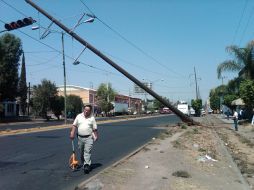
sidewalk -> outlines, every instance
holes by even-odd
[[[221,139],[218,136],[214,129],[224,127],[229,128],[232,121],[223,118],[219,115],[213,116],[209,115],[201,118],[196,118],[200,123],[212,124],[205,127],[197,126],[190,126],[188,127],[183,124],[172,127],[166,127],[166,132],[157,137],[152,139],[149,143],[139,149],[112,166],[104,170],[98,174],[78,185],[76,189],[83,190],[88,189],[119,190],[125,190],[130,189],[137,190],[144,189],[153,190],[157,189],[178,190],[220,190],[247,190],[251,189],[239,170]]]
[[[232,117],[228,119],[227,120],[227,116],[223,114],[214,114],[215,117],[219,119],[223,122],[228,124],[232,124],[232,126],[234,122],[233,121]]]

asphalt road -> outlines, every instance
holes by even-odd
[[[128,121],[123,121],[115,123],[101,124],[99,126],[99,133],[100,137],[99,141],[95,143],[92,159],[93,165],[92,164],[93,170],[89,175],[84,175],[82,170],[73,172],[68,168],[68,160],[72,152],[71,147],[71,142],[69,139],[69,129],[65,129],[43,132],[10,136],[0,137],[0,189],[16,190],[31,189],[35,190],[52,189],[56,190],[69,189],[74,189],[76,185],[92,176],[106,167],[114,163],[150,140],[159,133],[162,129],[154,128],[155,125],[170,123],[175,123],[181,121],[174,115],[166,115],[159,117],[154,117],[143,119]]]
[[[35,120],[23,122],[0,123],[0,131],[13,130],[25,129],[36,128],[40,128],[52,126],[52,125],[57,126],[64,125],[64,120],[51,120],[47,121],[42,119],[38,120]],[[141,117],[139,116],[132,115],[130,116],[126,116],[108,117],[96,117],[97,122],[98,121],[115,120],[122,119],[127,117],[131,118],[132,117]],[[67,122],[68,125],[70,125],[73,123],[73,119],[68,119]],[[140,115],[143,116],[145,115]]]

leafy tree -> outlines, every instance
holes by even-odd
[[[39,115],[47,119],[48,120],[47,112],[51,110],[52,110],[52,102],[56,99],[57,95],[57,88],[55,84],[48,80],[44,79],[43,79],[39,85],[33,87],[33,100],[32,98],[33,104],[32,102],[33,107],[32,107],[34,112]]]
[[[250,41],[245,48],[240,48],[237,46],[233,45],[226,48],[227,51],[234,56],[235,59],[229,60],[227,60],[218,65],[217,70],[218,79],[222,77],[222,72],[229,71],[235,72],[235,71],[239,72],[239,76],[240,76],[246,79],[254,79],[254,66],[252,56],[252,52],[254,45],[254,41]]]
[[[67,102],[66,109],[67,113],[67,117],[72,118],[74,118],[77,114],[82,112],[83,103],[81,98],[79,96],[73,95],[68,95],[66,100]]]
[[[25,116],[27,104],[26,99],[27,101],[27,92],[26,75],[25,58],[24,54],[23,52],[22,62],[21,73],[18,85],[18,89],[20,100],[20,105],[23,116],[24,114]]]
[[[214,110],[219,110],[222,103],[228,106],[229,107],[231,107],[231,102],[229,102],[231,97],[237,97],[236,93],[234,93],[235,91],[236,90],[231,87],[229,89],[228,85],[221,85],[210,91],[210,107]],[[237,84],[234,82],[232,82],[232,84]],[[223,100],[223,102],[220,101]]]
[[[202,99],[198,99],[194,100],[192,98],[191,103],[191,105],[194,110],[195,110],[195,114],[196,116],[200,116],[201,112],[200,109],[201,111],[202,105]]]
[[[231,109],[233,109],[233,106],[231,105],[232,101],[238,98],[238,96],[234,94],[228,94],[224,96],[224,100],[223,104],[230,108]]]
[[[215,110],[219,110],[220,108],[220,97],[215,95],[211,95],[213,96],[210,96],[210,105],[211,109]]]
[[[156,99],[155,98],[153,104],[155,109],[159,109],[164,107],[164,106],[161,102]],[[163,99],[169,102],[169,99],[165,97],[163,97]]]
[[[103,111],[106,113],[107,113],[114,108],[112,103],[111,103],[114,99],[116,93],[109,82],[109,84],[101,83],[97,91],[97,92],[96,96],[97,94],[98,103],[102,110]]]
[[[59,116],[61,115],[63,110],[64,110],[64,97],[62,96],[56,96],[53,100],[52,98],[51,108],[52,106],[52,111],[59,121]]]
[[[229,94],[233,94],[239,96],[239,87],[242,80],[243,82],[243,79],[238,77],[234,79],[229,81],[227,85],[227,91]]]
[[[15,100],[18,94],[17,90],[18,84],[18,71],[20,56],[22,52],[22,47],[21,40],[12,34],[7,33],[1,36],[0,37],[0,89],[0,102],[4,100]]]
[[[246,108],[247,113],[246,114],[247,118],[251,119],[253,113],[252,112],[252,111],[254,107],[254,81],[252,80],[247,80],[243,81],[240,85],[240,96],[243,100],[247,109]]]

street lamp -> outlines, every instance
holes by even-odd
[[[72,31],[73,31],[79,26],[84,23],[93,23],[96,17],[93,15],[88,14],[84,13],[81,17],[78,22],[71,30]],[[84,16],[88,16],[89,18],[84,21],[81,22],[81,20],[82,20]]]
[[[65,126],[67,123],[67,108],[66,110],[67,105],[67,101],[66,86],[66,76],[65,61],[64,44],[64,31],[60,32],[48,29],[52,26],[53,22],[52,21],[48,27],[47,27],[45,31],[40,38],[40,39],[44,39],[47,35],[51,33],[52,31],[56,33],[61,33],[62,50],[63,60],[63,65],[64,83],[64,104]],[[84,23],[92,23],[95,19],[96,17],[92,15],[88,14],[83,14],[83,15],[79,20],[78,22],[72,30],[73,30],[80,25]],[[78,57],[74,62],[73,64],[76,65],[80,63],[78,60],[77,62],[77,60],[86,48],[87,47],[85,47]],[[80,22],[85,15],[89,16],[90,18],[82,22]],[[36,30],[40,28],[40,26],[34,26],[33,25],[32,30]]]
[[[63,67],[64,83],[64,122],[66,126],[67,124],[67,108],[66,110],[67,105],[67,101],[66,86],[66,74],[65,63],[65,59],[64,42],[64,32],[62,31],[63,32],[53,31],[56,33],[61,33],[62,50],[63,59],[62,57]],[[52,22],[46,30],[41,37],[41,39],[45,38],[51,31],[49,29],[49,28],[52,24]],[[34,26],[33,25],[32,30],[36,30],[40,28],[39,26]],[[46,32],[50,32],[49,33],[46,34]]]
[[[84,51],[85,51],[86,47],[85,47],[74,61],[73,64],[73,65],[77,65],[80,64],[80,61],[78,61],[79,58]]]

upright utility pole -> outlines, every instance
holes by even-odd
[[[28,113],[28,117],[30,114],[30,81],[28,84],[28,107],[27,111]]]
[[[196,96],[196,101],[198,98],[198,93],[197,82],[196,71],[194,66],[194,72],[195,78],[195,82]]]
[[[177,116],[181,118],[181,120],[190,124],[198,124],[200,123],[196,122],[191,118],[185,115],[167,101],[165,100],[159,95],[152,90],[147,87],[140,81],[125,70],[97,49],[89,43],[79,36],[72,30],[64,25],[52,16],[38,6],[30,0],[24,0],[44,15],[70,35],[75,39],[86,47],[91,51],[102,59],[117,70],[144,90],[163,104],[174,112]]]
[[[109,104],[109,82],[107,82],[107,101]]]
[[[61,37],[62,41],[62,50],[63,62],[63,66],[64,82],[64,116],[65,126],[67,123],[67,116],[66,103],[67,105],[66,96],[66,76],[65,63],[65,59],[64,44],[64,34],[63,32],[61,33],[62,39]]]

